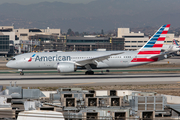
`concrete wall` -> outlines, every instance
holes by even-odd
[[[167,103],[170,104],[168,103],[175,104],[180,104],[180,96],[174,96],[168,95],[164,95],[167,99]]]
[[[133,91],[134,92],[138,92],[139,91],[126,90],[117,90],[117,96],[122,97],[122,96],[131,95]]]
[[[57,93],[57,91],[42,91],[42,92],[45,96],[49,98],[50,97],[50,93]]]
[[[95,92],[95,96],[109,96],[109,94],[108,90],[96,90]]]
[[[139,33],[141,32],[138,33],[130,32],[130,28],[118,28],[117,35],[118,38],[122,38],[124,36],[144,36],[144,33]]]
[[[122,38],[123,35],[126,34],[130,33],[130,28],[118,28],[117,35],[118,38]]]
[[[9,40],[13,40],[14,42],[15,38],[15,32],[2,32],[4,36],[5,35],[9,35]]]

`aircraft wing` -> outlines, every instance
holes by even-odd
[[[123,52],[119,52],[121,53],[107,54],[109,55],[100,56],[92,58],[82,60],[76,61],[75,60],[75,64],[80,66],[84,66],[88,64],[95,64],[97,60],[97,62],[102,62],[104,60],[108,60],[111,56],[125,53]]]

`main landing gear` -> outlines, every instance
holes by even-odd
[[[94,71],[87,71],[86,70],[85,75],[94,75]]]

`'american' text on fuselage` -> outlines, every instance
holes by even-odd
[[[53,56],[39,56],[37,55],[35,59],[35,63],[37,61],[71,61],[71,57],[69,56],[57,56],[59,55]]]

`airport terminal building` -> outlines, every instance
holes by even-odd
[[[109,51],[112,50],[124,50],[124,38],[119,38],[103,37],[67,37],[66,44],[66,50],[69,51],[92,51],[100,49],[105,49]]]

